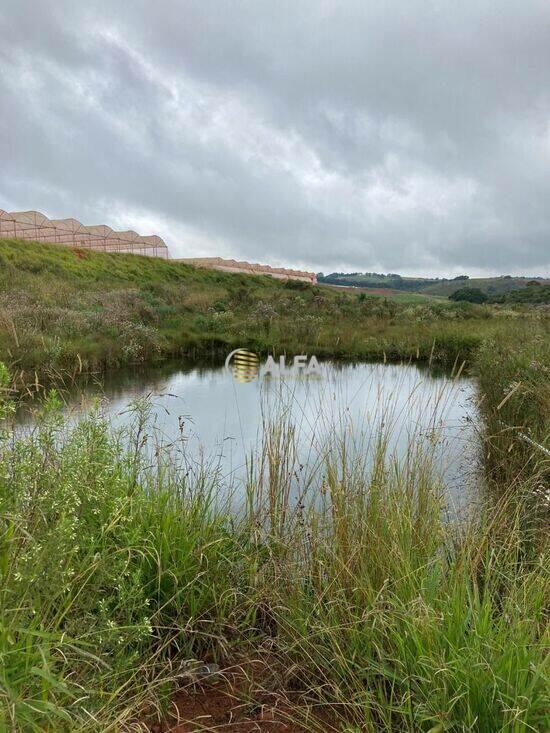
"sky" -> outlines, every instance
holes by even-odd
[[[0,208],[10,211],[36,209],[53,218],[74,217],[84,222],[163,236],[173,257],[219,256],[326,272],[370,271],[433,276],[500,274],[550,275],[550,0],[168,0],[120,2],[45,0],[2,0],[0,15]]]

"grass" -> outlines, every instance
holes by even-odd
[[[543,731],[548,709],[548,537],[543,525],[531,520],[530,482],[510,484],[506,496],[489,500],[470,519],[448,519],[431,458],[413,438],[407,461],[399,463],[386,454],[384,434],[371,444],[370,461],[351,461],[345,438],[334,437],[314,480],[297,465],[293,428],[287,421],[266,425],[263,447],[252,466],[243,509],[235,514],[218,476],[207,471],[191,474],[160,451],[152,466],[141,449],[147,430],[147,406],[137,403],[133,427],[125,434],[115,432],[96,413],[70,428],[64,424],[55,392],[48,395],[34,431],[15,437],[9,425],[14,406],[3,398],[0,449],[0,729],[12,731],[116,731],[145,729],[145,721],[167,717],[172,692],[188,680],[185,674],[192,659],[207,659],[225,667],[243,659],[261,660],[278,674],[275,694],[292,696],[295,716],[307,720],[310,731]]]
[[[530,478],[534,489],[543,491],[550,481],[550,366],[550,341],[544,334],[535,332],[528,339],[522,334],[511,330],[507,339],[488,339],[479,349],[476,355],[475,370],[483,399],[481,403],[486,423],[487,446],[486,466],[495,478],[496,483],[505,486],[518,480],[524,482]]]
[[[11,368],[0,367],[0,731],[135,731],[168,716],[173,691],[189,682],[188,667],[196,659],[218,662],[223,668],[253,658],[272,670],[272,694],[290,697],[295,716],[307,720],[306,730],[357,733],[408,731],[542,731],[547,727],[549,614],[548,502],[550,417],[548,317],[544,309],[398,302],[393,299],[195,269],[184,265],[134,256],[94,254],[4,240],[0,244],[0,356]],[[35,428],[28,435],[13,434],[14,387],[34,381],[34,369],[50,377],[184,353],[225,353],[235,345],[267,351],[361,358],[416,359],[442,364],[463,363],[477,376],[485,425],[485,497],[470,517],[449,518],[430,456],[413,437],[406,461],[388,456],[388,436],[381,434],[358,462],[345,437],[336,436],[313,468],[301,469],[294,449],[295,427],[287,421],[264,426],[263,444],[251,465],[242,511],[236,513],[229,489],[207,468],[191,474],[175,453],[142,450],[147,438],[147,405],[137,404],[133,428],[121,434],[95,413],[71,427],[65,424],[55,391],[45,399]]]
[[[0,243],[0,359],[7,363],[20,384],[35,381],[35,371],[55,377],[59,371],[76,373],[134,363],[149,362],[176,355],[216,355],[223,357],[234,347],[248,347],[263,353],[314,353],[318,356],[365,359],[417,359],[451,365],[457,360],[471,360],[476,349],[487,340],[506,339],[512,327],[521,339],[536,330],[547,337],[549,320],[545,311],[519,306],[514,310],[506,306],[479,306],[421,299],[405,294],[390,298],[313,286],[298,282],[282,283],[270,278],[230,274],[193,268],[186,264],[130,255],[94,253],[4,239]]]
[[[354,292],[363,299],[368,298],[386,298],[398,303],[415,304],[432,304],[445,302],[445,299],[437,295],[428,295],[418,292],[400,291],[396,289],[380,287],[362,288],[359,286],[340,286],[343,291]],[[319,287],[333,290],[335,286],[321,283]]]
[[[447,297],[461,287],[471,287],[480,289],[492,298],[499,295],[504,295],[523,290],[532,279],[528,277],[493,277],[491,278],[468,278],[467,280],[459,281],[454,280],[426,285],[421,291],[427,294],[439,295]],[[541,288],[548,285],[548,279],[540,280]]]

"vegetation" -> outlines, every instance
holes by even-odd
[[[423,287],[432,283],[437,283],[439,279],[417,278],[405,278],[397,274],[383,274],[366,272],[368,273],[332,273],[326,276],[321,273],[317,276],[319,282],[334,285],[344,285],[353,287],[372,288],[385,288],[408,291],[421,291]]]
[[[543,333],[535,333],[527,338],[512,329],[508,339],[488,339],[478,350],[474,366],[482,398],[480,402],[486,422],[486,466],[493,479],[493,484],[503,491],[518,481],[523,484],[529,481],[534,497],[549,490],[550,482],[550,372],[550,339]]]
[[[491,298],[491,302],[513,304],[517,303],[538,304],[550,305],[550,284],[541,284],[536,280],[526,284],[526,287],[520,290],[516,290]]]
[[[397,274],[359,273],[334,273],[325,276],[321,272],[318,276],[319,282],[335,285],[344,285],[352,287],[369,288],[385,288],[418,293],[428,296],[439,296],[448,297],[461,286],[462,282],[468,282],[469,286],[479,289],[489,297],[494,298],[523,289],[531,283],[536,283],[542,286],[549,286],[549,281],[542,278],[532,279],[524,277],[516,277],[506,276],[487,278],[471,278],[467,275],[460,275],[451,279],[443,278],[419,278],[403,277]]]
[[[271,669],[271,695],[292,699],[289,715],[303,721],[309,731],[543,731],[548,707],[548,630],[544,613],[549,591],[547,534],[529,505],[529,482],[508,485],[512,493],[465,522],[447,522],[430,457],[411,446],[409,461],[399,466],[385,454],[382,434],[369,468],[348,461],[345,439],[335,443],[315,478],[296,465],[292,427],[281,422],[267,427],[261,459],[252,468],[242,513],[230,512],[219,477],[200,471],[191,475],[159,449],[153,466],[141,450],[146,429],[146,405],[136,405],[136,422],[129,435],[116,434],[95,414],[71,429],[64,425],[55,392],[45,401],[37,430],[14,439],[9,426],[10,403],[4,399],[0,460],[0,728],[12,731],[113,731],[146,729],[144,724],[169,716],[169,702],[176,687],[192,683],[193,660],[215,661],[223,668],[253,659]],[[254,705],[257,685],[266,681],[250,679],[243,701]],[[297,504],[290,498],[296,489],[301,497]]]
[[[481,304],[487,302],[505,304],[522,304],[545,305],[550,304],[550,285],[542,285],[537,281],[531,281],[524,288],[507,292],[503,294],[489,296],[478,288],[467,287],[458,289],[449,295],[449,299],[457,302],[464,301]]]
[[[486,294],[478,288],[465,287],[467,288],[461,288],[452,293],[449,297],[450,300],[457,302],[463,301],[480,304],[485,303],[488,299]]]
[[[176,263],[133,256],[95,254],[3,240],[0,244],[0,356],[10,365],[0,367],[0,732],[144,731],[170,716],[174,690],[193,685],[196,659],[229,667],[270,669],[268,675],[249,674],[239,694],[249,708],[262,703],[261,688],[307,731],[353,733],[439,731],[543,731],[549,707],[548,655],[550,427],[550,343],[546,308],[445,302],[403,303],[359,293],[195,269]],[[262,447],[249,463],[248,481],[239,502],[219,474],[201,466],[190,472],[183,445],[148,449],[148,405],[137,402],[133,427],[117,432],[96,413],[72,426],[64,422],[55,390],[43,400],[35,428],[23,434],[14,430],[15,386],[29,383],[35,369],[49,375],[154,359],[176,353],[226,353],[230,345],[322,355],[419,359],[448,364],[465,361],[478,380],[485,425],[485,493],[469,516],[449,516],[427,441],[412,435],[406,461],[390,457],[384,433],[352,459],[349,434],[335,435],[309,467],[298,464],[295,428],[286,417],[265,426]]]
[[[460,288],[449,295],[449,299],[456,302],[464,301],[481,304],[486,302],[504,304],[517,304],[550,305],[550,285],[542,285],[537,281],[532,281],[523,288],[517,290],[513,290],[499,295],[488,295],[478,288]]]
[[[393,359],[418,359],[452,365],[455,360],[469,359],[486,338],[506,338],[513,320],[515,332],[547,329],[548,320],[543,312],[517,312],[466,303],[406,301],[419,295],[403,293],[406,302],[290,281],[285,284],[267,277],[256,277],[196,269],[180,263],[131,255],[94,253],[6,240],[0,242],[0,356],[9,366],[18,383],[35,382],[35,371],[55,377],[61,371],[76,372],[154,360],[170,355],[220,354],[223,358],[231,347],[247,346],[259,352],[314,353],[318,356]]]

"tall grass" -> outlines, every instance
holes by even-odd
[[[545,333],[536,331],[528,338],[512,329],[506,340],[489,339],[477,352],[475,371],[484,398],[481,404],[486,423],[486,464],[492,483],[503,491],[515,486],[521,486],[537,496],[537,504],[544,504],[550,487],[550,340]]]
[[[80,372],[158,360],[169,355],[197,354],[225,356],[233,347],[247,346],[257,351],[293,354],[305,352],[319,356],[421,360],[450,365],[457,360],[472,359],[476,349],[487,339],[506,339],[513,323],[522,338],[529,337],[534,327],[542,329],[548,338],[548,318],[545,310],[455,304],[437,299],[416,304],[293,282],[284,283],[265,277],[232,274],[193,268],[182,263],[132,255],[76,252],[64,247],[0,239],[0,359],[11,366],[19,384],[35,381],[35,371],[57,378],[60,371]]]
[[[167,714],[171,693],[184,682],[190,659],[207,659],[225,666],[240,659],[261,658],[280,671],[279,693],[292,690],[296,714],[308,718],[310,730],[373,731],[541,731],[546,726],[548,705],[548,539],[535,526],[525,527],[521,502],[500,501],[468,519],[450,521],[443,510],[443,498],[429,454],[412,444],[406,461],[390,458],[383,435],[371,444],[370,461],[353,461],[344,437],[328,451],[315,482],[300,477],[300,486],[317,486],[315,493],[294,497],[299,466],[290,422],[266,426],[263,449],[250,469],[245,506],[238,515],[231,511],[217,477],[187,473],[163,458],[153,462],[142,448],[146,427],[140,414],[130,437],[116,432],[96,413],[72,427],[65,425],[54,393],[44,403],[38,426],[27,435],[15,436],[9,428],[10,402],[4,399],[0,460],[0,729],[15,731],[119,731]]]

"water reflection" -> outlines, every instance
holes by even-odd
[[[320,379],[269,379],[240,384],[222,367],[180,363],[133,371],[119,371],[66,394],[67,412],[71,420],[76,420],[90,409],[95,399],[101,401],[101,410],[117,428],[127,426],[132,418],[132,401],[145,398],[149,401],[149,445],[169,447],[180,456],[189,471],[199,471],[206,465],[217,473],[226,485],[243,488],[251,469],[251,456],[258,454],[270,426],[283,423],[292,430],[296,466],[306,467],[309,474],[322,471],[328,455],[340,451],[344,440],[348,461],[369,463],[375,445],[383,435],[387,452],[405,460],[412,445],[422,444],[432,452],[435,465],[451,501],[456,504],[468,499],[476,483],[479,447],[475,425],[478,421],[475,399],[475,383],[467,377],[454,378],[412,365],[389,365],[362,363],[322,362]],[[19,429],[32,429],[33,417],[27,408],[18,415]]]

